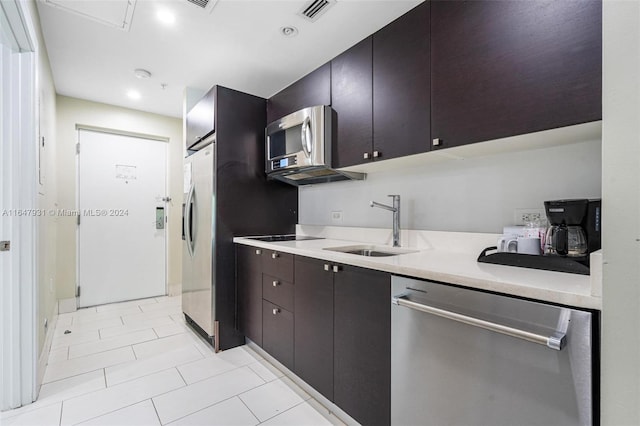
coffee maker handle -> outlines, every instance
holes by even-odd
[[[568,228],[565,226],[559,226],[556,236],[556,250],[558,255],[565,256],[568,254]]]

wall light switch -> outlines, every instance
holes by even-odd
[[[342,211],[332,211],[331,214],[331,222],[334,223],[342,223],[343,220]]]

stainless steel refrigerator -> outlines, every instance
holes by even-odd
[[[215,114],[215,132],[209,138],[211,143],[197,144],[203,148],[196,151],[190,151],[184,162],[184,183],[182,249],[182,307],[187,323],[213,345],[217,351],[244,344],[244,335],[239,331],[237,318],[238,300],[236,285],[235,252],[233,237],[240,236],[294,233],[297,220],[298,191],[295,187],[267,180],[264,171],[264,131],[266,123],[266,100],[219,86],[211,88]]]

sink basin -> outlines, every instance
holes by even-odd
[[[386,257],[418,252],[417,250],[413,250],[393,247],[365,245],[353,245],[351,246],[347,246],[324,248],[324,250],[334,251],[362,256],[373,257]]]

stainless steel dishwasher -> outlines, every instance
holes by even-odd
[[[596,339],[594,313],[571,309],[437,283],[394,276],[392,280],[392,425],[523,425],[589,425],[600,422],[594,414],[594,377],[598,376],[594,363],[594,343]]]

